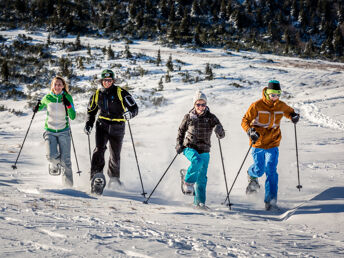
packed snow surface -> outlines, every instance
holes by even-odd
[[[94,58],[83,70],[75,69],[76,74],[84,77],[73,86],[91,88],[91,78],[110,66],[117,74],[123,74],[127,69],[139,66],[148,72],[142,76],[134,76],[118,81],[121,86],[128,85],[140,108],[139,115],[130,121],[146,197],[150,194],[176,154],[174,148],[178,127],[183,117],[192,107],[192,99],[196,90],[202,90],[207,95],[209,108],[220,120],[226,131],[226,136],[221,142],[228,185],[231,186],[249,146],[247,135],[241,128],[241,119],[251,103],[261,98],[261,91],[271,79],[280,80],[283,93],[281,99],[301,113],[301,118],[296,127],[298,145],[301,189],[295,188],[298,184],[294,125],[285,118],[281,125],[283,138],[280,147],[279,166],[279,211],[265,211],[263,200],[264,178],[260,178],[261,190],[256,196],[246,196],[247,170],[252,163],[250,154],[246,160],[230,195],[232,209],[222,204],[227,195],[217,137],[213,136],[210,162],[208,172],[207,203],[209,211],[193,208],[192,197],[181,195],[179,170],[188,166],[188,162],[182,154],[176,158],[147,204],[145,204],[128,126],[122,151],[121,168],[122,187],[117,185],[105,189],[103,196],[90,195],[89,171],[90,167],[88,139],[83,130],[87,104],[91,92],[73,95],[78,116],[71,124],[80,174],[74,173],[75,187],[69,188],[63,187],[60,177],[49,176],[43,139],[45,112],[36,113],[15,170],[11,168],[15,161],[32,117],[32,113],[25,100],[1,100],[0,105],[23,112],[20,117],[9,111],[0,111],[0,257],[6,257],[227,257],[280,256],[295,257],[344,257],[344,89],[344,64],[315,60],[307,60],[246,52],[229,52],[222,49],[208,49],[197,51],[177,47],[171,48],[147,41],[137,41],[130,45],[131,54],[137,57],[135,61],[121,58],[113,60]],[[114,42],[106,39],[81,37],[81,43],[93,47],[111,47],[115,52],[124,51],[125,42]],[[0,31],[8,44],[19,34],[25,34],[33,39],[32,44],[46,42],[46,32],[15,31]],[[213,66],[214,80],[202,80],[196,83],[182,82],[187,70],[190,76],[203,78],[206,62]],[[170,83],[163,82],[163,89],[157,91],[159,80],[166,75],[166,61],[171,54],[175,67]],[[74,55],[87,56],[86,50],[68,53],[52,47],[52,54],[59,56]],[[75,42],[75,36],[66,38],[51,37],[51,42]],[[159,48],[163,62],[160,67],[149,61],[156,58]],[[73,172],[78,171],[72,148]],[[99,56],[100,50],[92,49],[93,56]],[[152,104],[154,98],[163,99],[161,103]],[[92,132],[90,145],[94,148],[94,132]],[[38,96],[48,93],[48,88],[41,91]]]

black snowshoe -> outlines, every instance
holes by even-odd
[[[260,188],[260,186],[258,182],[258,180],[259,179],[255,178],[249,176],[249,183],[246,189],[246,194],[254,194],[258,192]]]
[[[96,173],[93,177],[91,183],[91,193],[96,193],[94,194],[100,195],[102,194],[104,189],[106,185],[105,175],[104,177],[103,173]]]
[[[57,176],[61,175],[62,171],[62,167],[61,164],[58,164],[55,166],[51,164],[49,164],[48,171],[49,169],[49,174],[53,176]]]
[[[181,190],[184,195],[195,195],[194,188],[193,189],[194,184],[188,183],[185,182],[185,181],[186,170],[185,169],[181,169],[180,171],[181,181]]]

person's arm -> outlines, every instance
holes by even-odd
[[[89,102],[87,109],[87,113],[86,124],[87,125],[92,128],[95,121],[95,118],[98,111],[98,103],[96,103],[96,93],[92,95],[89,101]]]
[[[74,106],[73,99],[71,95],[65,92],[63,95],[63,103],[66,107],[68,115],[71,120],[74,120],[76,116],[76,112]]]
[[[225,131],[223,127],[218,118],[214,115],[213,116],[212,123],[212,127],[214,127],[214,131],[217,137],[217,138],[221,139],[225,137]]]
[[[127,113],[129,110],[130,114],[130,118],[131,118],[135,117],[138,113],[138,106],[135,100],[126,90],[122,89],[122,93],[123,103],[127,110]]]
[[[178,133],[176,141],[176,147],[175,147],[178,154],[180,154],[183,150],[185,147],[184,148],[183,143],[185,136],[185,134],[187,130],[187,123],[189,116],[189,114],[186,114],[183,119],[178,129]]]
[[[249,108],[245,114],[242,119],[241,125],[245,132],[248,132],[251,127],[251,125],[252,121],[256,118],[258,113],[255,107],[255,103],[252,103]]]

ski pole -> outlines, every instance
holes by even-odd
[[[299,189],[299,191],[301,190],[302,186],[301,184],[300,186],[300,181],[299,168],[298,153],[297,137],[296,128],[296,123],[294,123],[295,140],[296,149],[296,153],[297,169],[298,183],[299,184],[295,187]]]
[[[25,142],[29,131],[33,120],[35,116],[36,112],[34,112],[32,117],[28,128],[26,132],[26,135],[25,136],[19,152],[15,162],[13,166],[12,164],[12,168],[14,169],[17,169],[17,166],[16,165],[20,155]]]
[[[250,151],[252,147],[252,144],[255,144],[253,143],[251,143],[249,148],[242,163],[236,176],[234,180],[227,196],[225,200],[222,204],[225,204],[228,198],[229,201],[229,194],[230,194],[237,179],[243,166]],[[233,205],[232,203],[231,205]]]
[[[223,157],[221,145],[219,137],[218,140],[219,146],[221,158],[223,171],[224,175],[225,184],[226,188],[227,197],[226,201],[228,198],[228,204],[230,211],[231,209],[231,207],[232,205],[229,198],[228,186],[227,183],[226,174],[225,170]]]
[[[87,134],[88,138],[88,142],[89,152],[90,163],[92,164],[91,151],[90,138],[89,134]]]
[[[79,174],[80,177],[81,172],[79,168],[79,166],[76,153],[74,142],[72,134],[72,130],[71,127],[70,122],[69,120],[70,132],[71,137],[74,153],[77,166],[77,170],[79,171],[75,172]]]
[[[158,186],[159,184],[162,180],[165,175],[170,167],[171,166],[178,155],[178,153],[177,153],[171,162],[162,176],[153,190],[149,196],[145,201],[143,201],[144,204],[148,204],[148,202],[150,198]]]
[[[127,121],[130,134],[133,147],[135,157],[138,171],[141,184],[142,190],[142,194],[140,195],[144,195],[142,196],[146,197],[145,195],[147,194],[144,190],[143,182],[142,179],[139,165],[136,151],[134,142],[132,133],[129,121],[128,119]]]

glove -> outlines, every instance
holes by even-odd
[[[129,120],[133,117],[131,112],[130,111],[126,111],[128,112],[123,113],[123,117],[128,121]]]
[[[258,140],[260,136],[258,132],[256,132],[255,128],[250,128],[247,133],[250,138],[254,144],[257,140]]]
[[[177,154],[181,154],[183,151],[185,147],[183,145],[179,144],[177,144],[175,148],[177,153]]]
[[[41,99],[40,101],[39,99],[35,107],[32,108],[34,109],[32,109],[34,113],[38,112],[39,107],[41,103]]]
[[[71,104],[69,100],[67,99],[65,95],[63,95],[62,100],[64,104],[67,108],[71,106]]]
[[[92,130],[92,126],[87,123],[86,124],[84,130],[84,131],[86,135],[90,135]]]
[[[225,137],[225,132],[222,126],[223,125],[217,124],[214,130],[215,134],[216,134],[217,138],[221,139]]]
[[[291,119],[294,124],[295,124],[299,121],[300,115],[297,113],[293,112],[292,114],[291,112]]]

